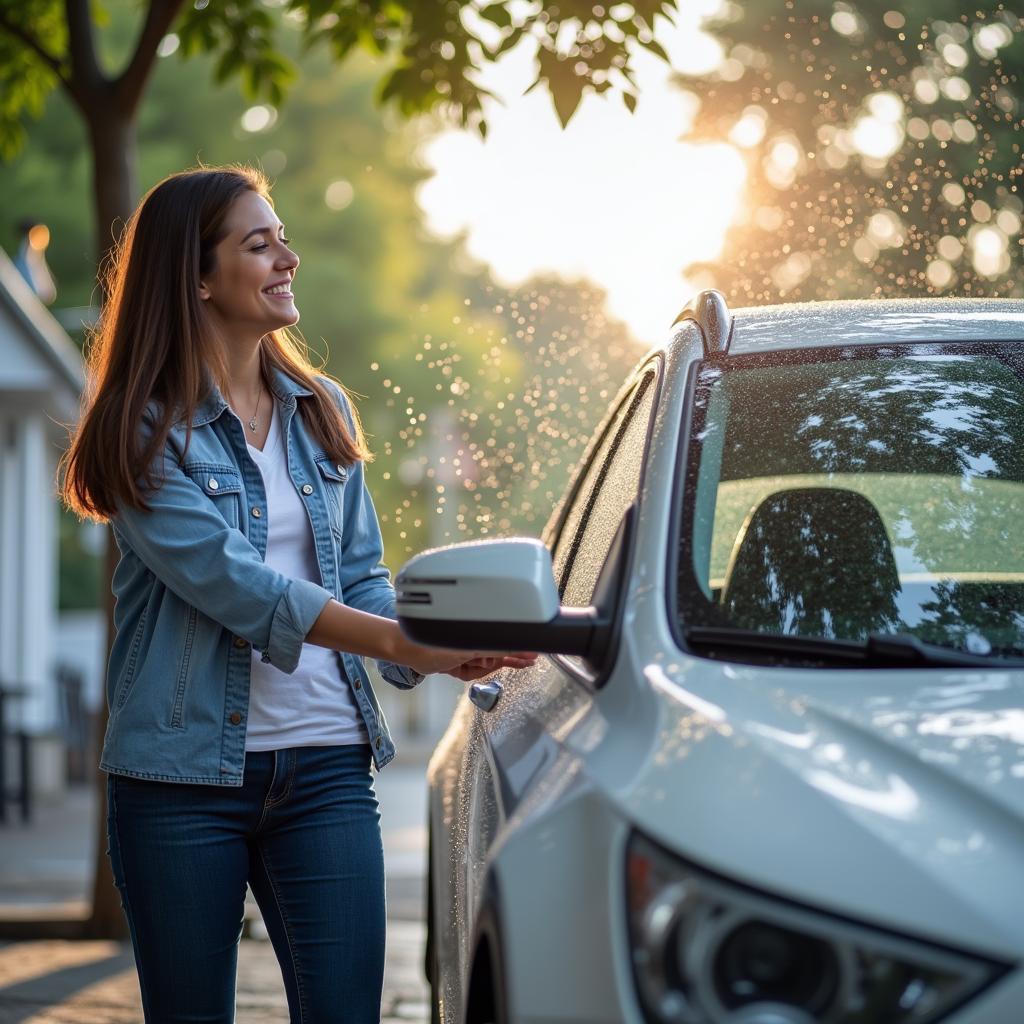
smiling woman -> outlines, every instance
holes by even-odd
[[[260,174],[234,167],[174,174],[150,191],[131,221],[110,272],[107,304],[90,353],[92,385],[65,467],[64,498],[78,513],[110,522],[122,558],[113,576],[116,633],[107,670],[109,720],[100,767],[108,773],[108,835],[112,868],[130,927],[147,1021],[228,1020],[233,1016],[235,963],[247,885],[256,896],[281,964],[293,1022],[332,1022],[340,1005],[355,1024],[379,1021],[384,939],[383,867],[379,818],[370,772],[389,763],[395,751],[360,656],[374,657],[385,680],[406,690],[438,670],[469,680],[534,659],[423,647],[406,639],[394,620],[394,592],[382,559],[380,528],[362,474],[367,454],[351,404],[338,383],[317,373],[286,329],[299,320],[291,283],[299,266]]]
[[[311,399],[303,408],[315,441],[337,462],[350,463],[368,455],[357,430],[348,426],[331,387],[312,370],[301,344],[285,329],[300,319],[293,298],[271,298],[263,290],[292,280],[300,262],[281,237],[265,179],[253,169],[243,167],[175,174],[151,190],[127,228],[106,279],[107,304],[90,348],[90,406],[66,461],[65,498],[78,514],[105,522],[122,502],[145,509],[144,486],[152,485],[153,459],[167,441],[176,417],[188,423],[211,385],[223,391],[237,415],[250,419],[263,391],[259,382],[280,371],[309,390]]]
[[[240,366],[236,355],[246,355],[246,350],[235,345],[227,346],[228,374],[237,381],[255,377],[255,397],[251,398],[242,391],[237,398],[227,382],[227,398],[255,436],[250,439],[261,451],[269,435],[270,417],[265,413],[262,422],[259,415],[265,389],[258,362],[260,339],[275,330],[295,324],[300,318],[290,285],[299,265],[299,258],[290,248],[284,230],[266,196],[256,192],[245,192],[232,203],[225,218],[225,235],[215,248],[213,269],[200,280],[199,294],[205,305],[213,329],[222,337],[246,332],[255,342],[248,350],[258,358]],[[240,412],[244,408],[253,409],[252,415],[247,417]]]

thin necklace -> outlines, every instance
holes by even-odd
[[[248,424],[249,428],[254,433],[257,429],[257,418],[262,395],[262,385],[261,387],[257,402],[256,408],[251,419],[250,417]]]

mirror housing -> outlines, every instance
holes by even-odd
[[[539,540],[523,538],[467,542],[425,552],[411,559],[396,576],[396,607],[400,626],[411,640],[425,645],[474,650],[517,651],[573,655],[595,660],[607,641],[611,625],[593,608],[562,608],[554,580],[550,552]]]

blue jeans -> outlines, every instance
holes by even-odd
[[[113,775],[108,779],[108,828],[110,861],[131,932],[147,1024],[233,1021],[237,955],[247,883],[257,900],[282,970],[292,1024],[378,1024],[383,977],[385,926],[383,854],[377,801],[372,785],[369,744],[247,753],[242,788],[160,782]]]

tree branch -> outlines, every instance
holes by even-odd
[[[183,5],[184,0],[150,0],[145,21],[141,30],[131,59],[124,71],[118,78],[115,85],[122,108],[127,113],[133,112],[141,97],[155,60],[158,47]]]
[[[63,86],[72,91],[72,83],[65,75],[60,60],[44,48],[40,42],[25,28],[10,20],[5,12],[0,7],[0,29],[15,37],[38,56],[56,76]]]
[[[96,55],[91,14],[89,8],[89,0],[65,0],[65,6],[69,53],[72,73],[70,78],[77,84],[85,101],[103,81]]]

